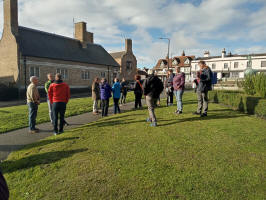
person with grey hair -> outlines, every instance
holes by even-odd
[[[146,103],[148,107],[149,114],[149,118],[147,118],[147,122],[151,122],[151,127],[156,127],[157,125],[157,118],[156,118],[154,110],[155,110],[156,104],[164,88],[164,86],[162,82],[159,78],[159,77],[155,75],[155,71],[153,70],[149,70],[149,76],[144,82],[143,86],[144,94],[146,97]]]
[[[36,121],[38,109],[38,105],[40,104],[40,96],[37,88],[38,82],[38,77],[34,76],[33,75],[30,79],[31,84],[28,86],[26,94],[27,98],[27,102],[29,110],[29,133],[33,134],[39,132],[39,129],[35,127],[36,125]]]

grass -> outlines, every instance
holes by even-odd
[[[20,106],[15,106],[3,108],[0,108],[0,133],[4,133],[10,131],[26,127],[28,126],[28,106],[26,105],[22,105]],[[92,106],[93,102],[90,96],[86,98],[83,98],[71,99],[68,104],[67,106],[66,117],[77,115],[92,111]],[[38,109],[37,124],[38,124],[50,121],[48,113],[48,107],[46,101],[45,103],[41,103],[41,104]],[[134,97],[133,93],[129,93],[127,99],[127,101],[133,101]],[[110,105],[113,103],[111,99],[110,104]]]
[[[219,200],[224,199],[259,200],[265,199],[265,166],[266,162],[265,151],[265,135],[266,125],[265,120],[260,119],[227,109],[216,104],[211,104],[208,118],[201,119],[191,114],[196,108],[196,96],[192,93],[185,93],[184,98],[184,114],[179,117],[173,114],[175,107],[160,107],[156,111],[160,126],[152,129],[145,121],[147,114],[146,110],[133,111],[102,119],[79,128],[67,132],[57,137],[51,137],[26,147],[20,151],[11,154],[8,159],[1,164],[5,176],[9,185],[12,200],[62,199],[66,200],[109,199],[182,199]]]

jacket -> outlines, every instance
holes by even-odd
[[[101,99],[100,92],[100,87],[99,83],[95,82],[93,82],[92,87],[92,99],[95,100],[100,100]]]
[[[127,86],[126,88],[127,83],[125,81],[121,83],[121,93],[125,95],[127,94]]]
[[[158,76],[152,75],[151,76],[147,78],[144,82],[143,86],[144,94],[145,96],[149,96],[153,98],[159,98],[164,88],[163,84],[161,80],[161,79],[158,78]]]
[[[54,81],[49,80],[45,83],[45,87],[44,85],[46,93],[48,94],[48,91],[50,86]]]
[[[184,90],[185,88],[185,75],[182,71],[181,73],[176,74],[173,80],[173,86],[175,91],[180,90]]]
[[[200,79],[199,84],[197,88],[197,91],[204,92],[206,92],[212,90],[212,72],[210,68],[208,67],[207,67],[203,69],[200,74]]]
[[[121,86],[120,82],[115,82],[112,87],[113,94],[113,98],[119,99],[121,94]]]
[[[134,87],[134,93],[137,94],[143,94],[143,88],[142,84],[138,79],[136,82],[135,80]]]
[[[112,90],[111,86],[107,83],[106,82],[102,84],[101,83],[100,88],[101,100],[107,100],[111,97],[113,96],[111,94]]]
[[[27,103],[34,103],[39,104],[40,98],[39,92],[38,91],[37,86],[32,83],[28,86],[26,95],[27,97]]]
[[[173,80],[175,76],[175,74],[171,73],[173,74],[169,74],[171,75],[166,79],[165,84],[165,88],[172,88],[173,86]]]
[[[68,85],[62,81],[56,81],[50,85],[48,92],[49,99],[51,103],[52,104],[56,102],[61,102],[68,103],[68,102],[70,98],[70,89]]]

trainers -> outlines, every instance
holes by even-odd
[[[182,115],[182,111],[177,111],[176,114],[180,115],[181,113]]]
[[[56,132],[54,132],[54,136],[57,136],[59,134]]]
[[[157,123],[155,122],[153,122],[149,125],[152,127],[157,127]]]
[[[147,122],[151,122],[153,121],[149,118],[147,118],[146,120]]]
[[[35,130],[30,130],[29,133],[32,134],[36,134],[38,132]]]
[[[201,113],[195,112],[194,111],[193,115],[201,115]]]
[[[37,134],[40,130],[41,129],[36,128],[33,130],[36,131]]]
[[[201,117],[207,117],[207,113],[204,113],[199,116]]]

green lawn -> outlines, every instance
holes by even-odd
[[[265,199],[265,172],[266,168],[265,145],[266,124],[264,120],[233,111],[216,104],[210,104],[209,117],[202,119],[191,114],[196,108],[195,95],[187,92],[184,96],[184,114],[180,116],[173,114],[175,107],[161,107],[156,110],[159,121],[159,127],[151,128],[145,121],[147,114],[146,110],[133,111],[102,119],[77,129],[69,131],[57,137],[51,137],[27,147],[20,151],[11,154],[7,160],[2,163],[2,169],[9,185],[12,200],[21,200],[25,199],[32,200],[49,199],[54,200],[61,199],[65,200],[92,199],[177,199],[227,200],[232,199],[246,200]]]
[[[0,133],[3,133],[17,129],[27,127],[28,125],[28,109],[27,105],[20,105],[22,106],[17,106],[2,108],[0,108]],[[91,112],[92,110],[92,106],[93,102],[90,96],[87,98],[83,98],[71,99],[68,104],[67,107],[66,116],[72,116],[81,114],[87,112]],[[47,103],[41,103],[39,107],[37,120],[37,124],[47,122],[49,122],[49,118],[48,109]],[[129,93],[127,100],[128,101],[133,101],[134,97],[133,93]],[[110,104],[112,104],[113,103],[111,99]]]

